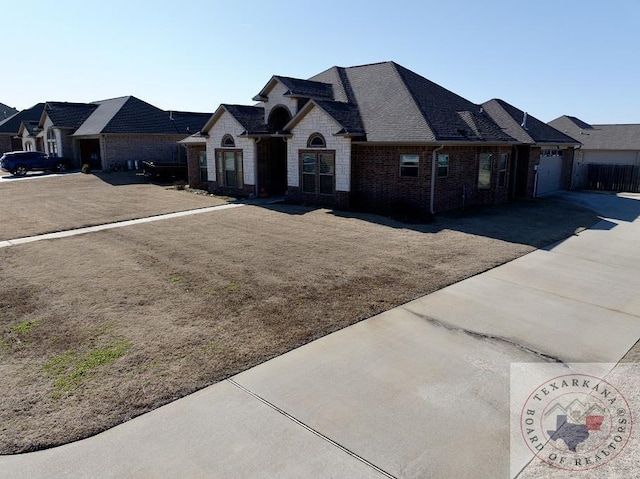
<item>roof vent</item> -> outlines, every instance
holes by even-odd
[[[171,110],[169,113],[169,119],[173,121],[174,120],[173,116],[173,112]]]
[[[523,119],[521,126],[523,128],[526,130],[528,129],[527,127],[528,113],[526,112],[524,112]]]

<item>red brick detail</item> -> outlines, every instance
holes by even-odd
[[[420,215],[428,214],[430,210],[431,168],[434,147],[404,146],[384,146],[354,145],[352,156],[352,198],[354,206],[360,209],[371,210],[387,214],[393,214],[401,210]],[[499,204],[508,202],[511,164],[511,156],[507,166],[507,176],[503,186],[498,186],[499,168],[499,160],[502,153],[511,154],[511,146],[448,146],[435,152],[436,158],[441,154],[449,154],[449,169],[447,177],[435,177],[434,209],[436,213],[471,205]],[[491,185],[490,189],[478,189],[478,156],[482,153],[490,153],[494,155],[492,164]],[[418,178],[405,178],[400,176],[400,157],[404,154],[419,155]]]
[[[352,175],[351,179],[352,199],[353,206],[358,209],[368,210],[388,214],[393,214],[400,210],[411,210],[415,212],[428,212],[430,208],[430,202],[431,154],[432,148],[416,146],[385,146],[363,145],[356,144],[352,146]],[[419,156],[418,177],[400,177],[400,158],[403,154]]]
[[[201,152],[206,152],[206,144],[187,144],[187,148],[188,180],[189,186],[195,189],[208,190],[209,182],[201,180],[199,159]]]

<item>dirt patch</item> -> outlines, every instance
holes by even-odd
[[[227,202],[223,198],[190,194],[184,191],[179,191],[170,185],[160,185],[151,183],[144,177],[131,172],[116,172],[118,173],[80,174],[70,174],[62,176],[41,177],[34,179],[2,182],[0,188],[0,241],[53,232],[186,210],[218,205]]]
[[[0,249],[0,395],[0,454],[9,454],[45,448],[92,435],[329,333],[493,267],[569,235],[597,221],[593,213],[559,202],[541,201],[514,204],[444,217],[429,225],[407,225],[376,216],[349,214],[285,205],[265,208],[250,206],[56,240]]]

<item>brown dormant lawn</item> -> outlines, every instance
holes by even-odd
[[[0,453],[9,454],[49,447],[92,435],[324,335],[515,258],[593,224],[597,218],[593,213],[555,201],[534,201],[483,209],[464,215],[439,217],[435,223],[421,226],[402,224],[373,215],[347,214],[288,205],[265,207],[251,206],[0,249],[0,436]],[[194,194],[163,190],[156,193],[163,201],[190,202]],[[58,210],[65,210],[65,199],[59,199]],[[4,235],[12,228],[2,224]],[[18,217],[14,229],[22,228]]]
[[[197,195],[186,195],[170,186],[162,186],[149,183],[145,178],[133,172],[124,173],[99,173],[99,175],[69,174],[62,176],[46,176],[23,180],[3,180],[0,184],[0,241],[4,240],[89,226],[217,205],[225,203],[224,199]],[[6,176],[11,177],[7,172],[1,172]]]

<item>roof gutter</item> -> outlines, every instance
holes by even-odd
[[[435,186],[436,164],[436,153],[444,148],[445,145],[441,144],[439,147],[435,148],[432,152],[431,175],[430,201],[430,211],[431,215],[435,214],[434,204],[435,196]]]

